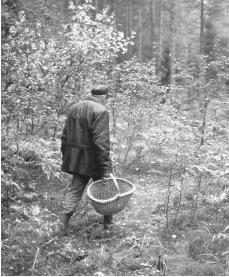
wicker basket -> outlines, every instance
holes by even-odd
[[[135,186],[130,182],[124,179],[120,178],[116,178],[111,174],[111,178],[107,178],[103,180],[96,181],[89,185],[87,192],[93,206],[97,212],[103,215],[109,215],[117,213],[123,210],[125,206],[129,200],[135,189]]]

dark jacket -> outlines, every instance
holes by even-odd
[[[110,156],[109,120],[109,116],[108,112],[102,104],[96,102],[96,98],[90,97],[85,100],[73,105],[69,110],[65,124],[61,139],[61,149],[63,156],[62,171],[72,174],[76,173],[92,177],[95,176],[103,176],[104,174],[112,172],[112,168]]]

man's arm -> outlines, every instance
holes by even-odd
[[[64,154],[65,146],[67,142],[67,132],[68,118],[67,118],[65,122],[64,127],[61,138],[61,150],[63,156]]]
[[[95,149],[98,165],[97,165],[103,174],[104,175],[108,174],[112,172],[112,165],[110,157],[110,145],[109,124],[109,115],[107,111],[105,110],[97,115],[92,125],[92,139]]]

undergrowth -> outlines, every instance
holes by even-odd
[[[69,237],[60,238],[53,236],[60,225],[61,202],[65,184],[70,181],[69,176],[60,173],[60,158],[56,142],[49,143],[41,140],[20,151],[14,148],[3,144],[2,151],[2,188],[1,192],[2,204],[2,275],[85,275],[170,275],[223,275],[228,273],[229,237],[229,225],[228,198],[220,192],[212,198],[207,196],[209,195],[207,191],[201,196],[195,214],[192,210],[193,197],[184,195],[178,212],[175,192],[169,208],[169,226],[166,227],[165,213],[166,205],[163,201],[166,194],[166,188],[161,177],[153,177],[158,186],[152,183],[152,176],[125,176],[137,185],[137,191],[124,211],[115,216],[116,226],[108,233],[104,231],[102,225],[102,217],[95,212],[88,202],[88,198],[84,198],[81,204],[81,208],[72,218]]]

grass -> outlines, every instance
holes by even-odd
[[[166,275],[225,275],[228,254],[222,255],[228,250],[229,240],[227,231],[224,232],[227,220],[227,201],[221,204],[220,209],[205,203],[200,205],[194,217],[190,218],[190,204],[186,198],[181,209],[174,222],[174,215],[172,203],[169,212],[169,228],[165,227],[166,223],[165,212],[166,185],[167,179],[162,176],[126,174],[125,178],[136,184],[137,190],[123,212],[114,216],[115,225],[110,232],[104,232],[102,222],[102,216],[96,213],[85,197],[81,203],[81,207],[72,218],[70,225],[70,233],[68,237],[58,238],[51,235],[56,231],[60,223],[61,203],[64,186],[54,176],[47,180],[35,166],[31,172],[31,163],[20,171],[20,166],[18,172],[24,172],[20,180],[26,184],[26,191],[23,195],[11,197],[7,206],[3,194],[2,209],[2,275],[42,275],[46,276],[71,275],[114,275],[118,276],[133,275],[160,275],[158,268],[159,255],[166,262],[167,268]],[[64,174],[66,183],[70,181],[69,176]]]

